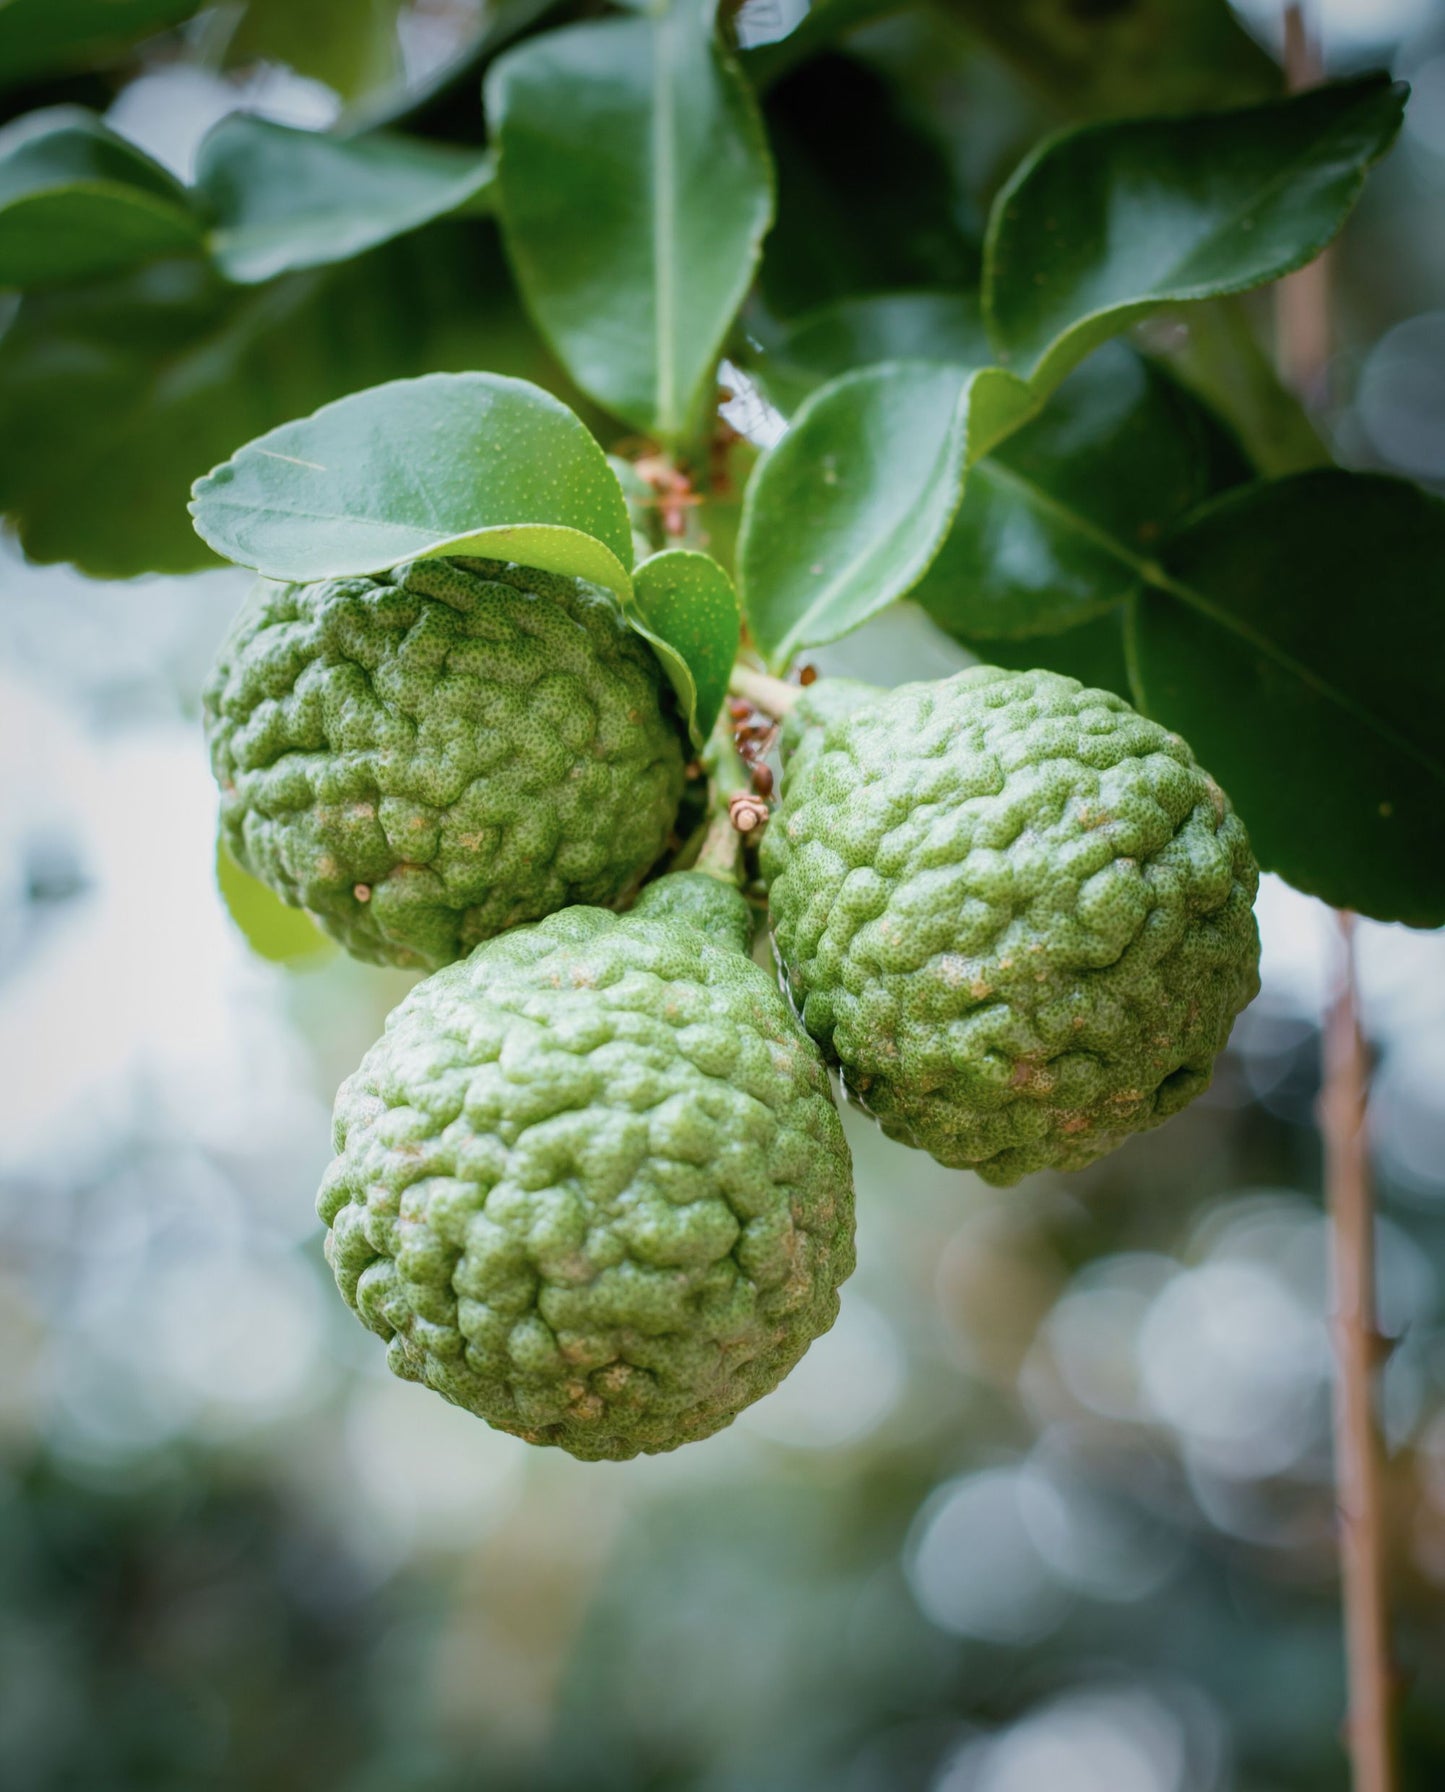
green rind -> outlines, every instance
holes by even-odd
[[[362,959],[428,967],[444,964],[493,934],[577,901],[614,905],[627,899],[665,848],[684,782],[684,745],[652,651],[623,621],[609,595],[583,583],[494,562],[422,559],[384,576],[258,587],[224,646],[203,697],[226,843],[239,862]]]
[[[1078,1169],[1177,1111],[1206,1087],[1235,1015],[1257,992],[1258,938],[1252,908],[1258,874],[1241,821],[1180,738],[1135,713],[1122,698],[1052,673],[977,667],[935,684],[905,685],[870,703],[856,686],[833,719],[809,728],[807,712],[790,725],[782,805],[763,841],[776,950],[807,1028],[841,1068],[846,1087],[891,1136],[1000,1184],[1041,1169]]]
[[[833,1321],[854,1258],[851,1165],[823,1066],[770,977],[737,947],[744,904],[721,884],[706,913],[725,924],[726,939],[690,924],[694,888],[673,906],[664,881],[629,915],[575,907],[491,941],[414,989],[336,1100],[336,1151],[317,1200],[336,1283],[361,1321],[387,1341],[389,1366],[506,1432],[589,1459],[622,1459],[707,1437],[776,1385]]]

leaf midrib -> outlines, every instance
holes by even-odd
[[[671,436],[678,427],[673,335],[676,325],[676,269],[672,252],[677,232],[676,162],[675,158],[674,13],[670,7],[655,23],[656,43],[654,58],[654,103],[652,111],[654,308],[656,350],[657,412],[661,431]]]

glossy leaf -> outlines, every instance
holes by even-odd
[[[335,954],[337,947],[320,932],[304,911],[287,905],[271,889],[241,868],[219,840],[216,851],[216,879],[218,891],[228,913],[255,954],[272,963],[291,964]]]
[[[207,135],[198,154],[197,183],[215,218],[209,246],[223,273],[234,282],[257,283],[287,271],[343,260],[463,207],[473,210],[490,185],[493,167],[487,154],[383,134],[348,139],[294,128],[249,115],[233,113]]]
[[[974,294],[921,290],[861,296],[841,300],[805,316],[779,332],[770,345],[747,364],[778,410],[790,415],[814,389],[844,372],[890,360],[925,359],[968,367],[987,365],[993,357]]]
[[[573,412],[538,385],[494,374],[457,373],[394,381],[349,396],[256,438],[195,484],[192,508],[197,531],[215,551],[270,578],[298,581],[377,572],[406,560],[437,554],[469,554],[507,560],[593,580],[625,596],[633,546],[624,496],[602,450]]]
[[[777,317],[794,318],[851,295],[917,286],[964,288],[978,285],[979,245],[942,145],[905,109],[884,77],[860,61],[842,54],[827,54],[798,68],[768,94],[765,107],[768,135],[777,164],[778,216],[765,247],[759,285],[768,307]]]
[[[966,468],[1020,422],[1031,406],[1027,387],[996,367],[972,373],[926,363],[892,363],[846,375],[818,391],[801,409],[791,429],[759,465],[746,495],[738,559],[744,609],[754,640],[771,665],[782,669],[799,649],[838,638],[908,592],[923,576],[946,534],[958,506]]]
[[[0,7],[0,86],[14,86],[50,73],[98,66],[124,53],[130,44],[192,15],[201,0],[6,0]]]
[[[729,677],[738,650],[741,621],[737,595],[725,570],[709,555],[686,549],[668,549],[649,558],[636,568],[629,616],[654,647],[673,684],[695,749],[702,750],[726,694]]]
[[[97,578],[192,570],[215,561],[192,528],[185,502],[194,477],[247,439],[363,385],[440,369],[487,368],[544,382],[579,402],[520,311],[491,232],[483,227],[443,223],[345,264],[289,275],[260,287],[229,287],[204,261],[162,262],[93,285],[27,294],[0,344],[0,504],[30,557],[42,561],[68,560]]]
[[[1445,545],[1445,502],[1399,479],[1329,469],[1245,488],[1204,509],[1162,552],[1162,572],[1133,604],[1128,641],[1137,696],[1145,710],[1182,734],[1229,793],[1247,823],[1261,864],[1328,901],[1378,918],[1429,926],[1445,922],[1445,858],[1440,825],[1445,803],[1445,609],[1441,601]]]
[[[510,51],[491,68],[486,87],[487,111],[498,149],[498,202],[511,258],[526,298],[542,329],[579,384],[610,411],[668,442],[694,431],[708,402],[721,343],[749,284],[772,207],[770,163],[751,95],[714,37],[714,0],[669,0],[645,16],[580,25],[543,34]]]
[[[1028,637],[1071,627],[1122,602],[1137,584],[1141,566],[1176,522],[1217,489],[1215,427],[1196,401],[1132,350],[1109,343],[1070,376],[1035,417],[972,471],[965,500],[937,557],[913,595],[948,632],[970,644],[978,637]],[[1237,478],[1248,470],[1236,460]]]
[[[109,129],[92,113],[78,107],[63,107],[29,115],[0,135],[0,287],[40,285],[105,274],[140,262],[201,247],[202,226],[183,187],[164,168]]]
[[[1400,126],[1406,89],[1373,75],[1248,109],[1175,118],[1108,122],[1058,134],[1033,151],[994,201],[985,251],[984,306],[999,357],[1045,391],[1102,341],[1160,305],[1216,297],[1269,282],[1313,259],[1340,229],[1359,195],[1368,168],[1388,149]]]

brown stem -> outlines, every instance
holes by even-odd
[[[1395,1792],[1398,1784],[1393,1731],[1393,1680],[1386,1585],[1386,1531],[1383,1504],[1384,1450],[1378,1415],[1378,1370],[1384,1354],[1376,1324],[1374,1206],[1365,1127],[1369,1074],[1365,1045],[1359,1023],[1353,916],[1340,913],[1341,971],[1324,1036],[1324,1076],[1319,1109],[1330,1217],[1332,1277],[1335,1294],[1335,1462],[1348,1704],[1346,1732],[1354,1792]],[[1327,396],[1331,325],[1328,263],[1320,259],[1281,282],[1276,290],[1277,356],[1282,377],[1306,403],[1320,404]],[[1311,86],[1322,78],[1323,56],[1306,7],[1292,0],[1284,14],[1285,70],[1291,90]]]
[[[1383,1503],[1383,1446],[1377,1414],[1378,1370],[1385,1350],[1376,1325],[1374,1213],[1365,1124],[1369,1072],[1365,1044],[1359,1023],[1352,916],[1339,915],[1342,958],[1339,983],[1326,1023],[1319,1121],[1324,1144],[1335,1308],[1333,1327],[1336,1366],[1335,1439],[1338,1517],[1348,1690],[1347,1742],[1355,1792],[1395,1792],[1397,1781],[1392,1732],[1393,1683],[1385,1576],[1386,1530]]]
[[[742,837],[731,815],[731,800],[749,789],[748,775],[735,743],[726,709],[717,719],[703,756],[709,777],[710,812],[703,842],[694,868],[734,884],[739,883],[742,869]]]
[[[1330,268],[1328,255],[1322,255],[1279,282],[1275,291],[1276,356],[1281,378],[1313,411],[1321,408],[1328,396],[1328,377],[1332,338],[1330,308]],[[1287,4],[1284,15],[1284,64],[1288,86],[1295,91],[1315,85],[1324,77],[1320,43],[1302,4]]]
[[[729,689],[762,713],[776,720],[788,714],[802,696],[802,688],[775,677],[740,664],[735,664],[730,677]]]

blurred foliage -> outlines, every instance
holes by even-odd
[[[567,393],[570,389],[520,309],[490,224],[480,221],[436,225],[349,261],[237,290],[197,261],[158,262],[105,283],[28,294],[0,343],[0,430],[27,448],[0,461],[0,496],[28,553],[38,561],[69,559],[94,576],[117,578],[152,570],[178,572],[213,563],[184,509],[191,481],[246,439],[363,386],[430,371],[480,369],[533,378]],[[597,414],[573,388],[573,407],[594,420]],[[84,505],[75,502],[76,479],[85,483]],[[111,421],[106,432],[93,427],[98,412]]]
[[[860,60],[829,53],[807,63],[773,87],[765,101],[765,119],[777,169],[777,213],[762,274],[762,295],[775,313],[789,318],[849,295],[917,285],[974,284],[979,266],[977,232],[935,137],[913,117],[887,82]]]
[[[335,945],[320,932],[305,912],[286,905],[265,885],[242,869],[219,840],[216,849],[216,883],[227,910],[253,951],[264,960],[277,963],[290,963],[335,952]]]

